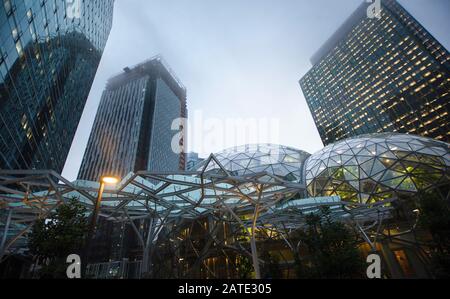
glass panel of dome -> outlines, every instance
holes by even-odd
[[[232,161],[227,159],[222,159],[222,165],[225,166],[223,167],[227,169],[231,167]]]
[[[361,169],[364,173],[364,176],[361,177],[363,177],[370,176],[372,171],[375,160],[376,159],[372,158],[371,159],[364,163],[360,164]]]
[[[388,149],[385,145],[384,145],[381,143],[377,143],[376,148],[376,152],[379,154],[383,153],[389,150]]]
[[[359,190],[359,181],[355,180],[353,180],[349,182],[352,187],[356,190]]]
[[[375,175],[384,170],[385,170],[385,168],[383,164],[377,159],[375,159],[374,162],[373,167],[371,171],[371,175]]]
[[[443,156],[447,155],[447,159],[449,156],[446,150],[441,148],[433,147],[431,148],[430,149],[434,151],[436,155],[441,156]]]
[[[400,185],[403,180],[404,177],[399,177],[401,178],[395,178],[390,180],[384,181],[383,180],[383,184],[392,188],[396,188]]]
[[[344,181],[345,179],[344,169],[342,168],[337,168],[334,174],[333,173],[333,178],[339,180]]]
[[[420,153],[422,153],[430,155],[435,155],[435,152],[431,149],[427,148],[423,148],[425,149],[420,150]]]
[[[346,168],[343,168],[342,171],[344,175],[346,181],[356,180],[355,179],[357,178],[351,174]]]
[[[353,177],[358,178],[359,178],[359,170],[358,166],[345,166],[345,168]]]
[[[346,155],[341,155],[341,159],[344,165],[357,165],[357,163],[354,157],[354,155],[350,156]]]
[[[289,172],[298,172],[302,167],[302,165],[300,164],[296,165],[288,164],[279,164],[281,165]]]
[[[397,172],[390,170],[386,170],[383,175],[381,179],[382,182],[389,180],[394,179],[392,178],[404,177],[404,174],[402,173]]]
[[[289,174],[285,176],[285,179],[288,181],[293,182],[298,181],[298,179],[294,173],[289,173]]]
[[[409,144],[418,146],[423,148],[423,147],[427,146],[420,140],[416,139],[413,139],[408,141]]]
[[[356,155],[356,157],[355,157],[359,165],[361,165],[369,161],[374,159],[374,158],[370,156]]]
[[[307,170],[309,172],[313,175],[316,176],[320,176],[320,174],[328,168],[325,164],[319,164],[313,167],[315,168]]]
[[[292,156],[286,155],[283,161],[287,163],[292,163],[301,162],[298,159]]]
[[[412,191],[417,191],[417,189],[414,184],[410,177],[408,177],[404,179],[404,181],[397,187],[401,190]]]
[[[403,143],[397,142],[395,143],[395,147],[399,148],[395,151],[411,151],[411,150],[408,144],[407,143]]]
[[[329,167],[333,167],[340,166],[342,165],[342,161],[341,161],[338,156],[337,158],[336,156],[331,158],[330,158],[328,162],[329,162],[328,165]]]
[[[442,158],[434,156],[418,155],[418,157],[421,163],[428,164],[429,164],[432,166],[434,165],[439,166],[443,167],[441,166],[445,163],[444,162],[442,159]]]

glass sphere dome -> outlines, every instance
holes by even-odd
[[[450,184],[450,144],[416,136],[401,134],[374,134],[361,136],[335,143],[312,155],[305,164],[306,180],[309,196],[339,196],[344,200],[365,203],[372,203],[403,196],[413,195],[439,185]]]
[[[218,153],[214,155],[223,167],[234,176],[243,176],[266,172],[271,175],[275,175],[287,181],[298,183],[304,183],[304,165],[310,154],[306,152],[292,148],[280,145],[268,144],[259,144],[255,145],[247,145],[231,148]],[[205,171],[210,171],[218,167],[211,163]],[[199,171],[204,169],[205,161],[197,166]]]

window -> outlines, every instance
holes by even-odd
[[[9,16],[12,12],[12,8],[11,1],[9,0],[5,0],[4,3],[4,7],[6,11],[6,14]]]
[[[19,40],[16,44],[16,49],[19,56],[20,57],[22,57],[24,54],[22,46],[20,41]]]

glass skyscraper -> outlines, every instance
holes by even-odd
[[[370,133],[393,132],[414,134],[449,142],[450,125],[449,121],[450,101],[450,54],[432,35],[399,4],[393,0],[381,0],[381,18],[369,18],[367,12],[369,3],[363,3],[312,58],[313,68],[300,80],[300,84],[322,139],[325,145],[350,137]]]
[[[185,153],[178,154],[173,151],[172,143],[178,132],[179,126],[174,131],[173,126],[176,119],[185,118],[187,113],[186,102],[186,90],[161,57],[157,57],[131,68],[125,68],[124,72],[110,79],[103,94],[79,174],[79,179],[94,181],[98,181],[102,175],[113,175],[123,178],[131,172],[146,170],[159,172],[185,170]],[[180,139],[180,145],[183,145],[184,140]]]
[[[61,173],[65,163],[105,46],[112,26],[114,0],[94,0],[90,1],[70,0],[1,0],[0,5],[0,169],[51,169]]]
[[[167,64],[162,57],[158,56],[136,66],[124,69],[122,73],[110,79],[103,93],[100,104],[78,176],[79,180],[99,181],[103,175],[112,175],[124,179],[129,173],[138,171],[167,172],[173,172],[185,170],[185,156],[184,152],[178,154],[171,149],[174,139],[183,148],[185,141],[183,137],[177,140],[181,128],[174,120],[187,117],[187,110],[186,89]],[[99,232],[93,242],[92,261],[122,260],[122,258],[139,258],[140,246],[131,225],[115,224],[102,218],[97,226]],[[143,227],[148,225],[148,220],[136,220],[137,227]]]
[[[186,154],[186,169],[187,171],[194,170],[195,168],[199,163],[204,161],[204,159],[200,158],[198,153],[192,152]]]

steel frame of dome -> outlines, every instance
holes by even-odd
[[[344,141],[328,147],[308,158],[309,154],[290,148],[272,145],[259,145],[234,148],[211,156],[200,164],[197,171],[166,173],[139,172],[130,174],[114,188],[105,188],[100,215],[110,221],[129,223],[137,235],[145,257],[155,245],[155,241],[163,229],[175,226],[184,220],[197,221],[204,216],[227,222],[244,229],[250,240],[250,251],[238,243],[224,245],[252,257],[256,275],[260,277],[259,268],[260,260],[257,253],[255,232],[260,229],[276,232],[291,249],[295,246],[288,239],[289,233],[303,225],[306,215],[317,212],[319,207],[326,206],[332,210],[332,220],[349,223],[359,231],[363,239],[375,250],[377,240],[382,234],[383,222],[391,217],[392,205],[397,199],[395,188],[389,189],[388,195],[376,200],[361,197],[357,200],[349,200],[339,194],[312,192],[313,198],[307,198],[306,189],[311,187],[321,167],[343,167],[361,165],[363,173],[365,162],[382,164],[381,159],[393,159],[391,168],[384,167],[382,176],[380,172],[365,174],[370,178],[382,177],[397,163],[406,162],[423,167],[424,162],[434,161],[429,169],[439,173],[443,183],[447,183],[449,162],[447,144],[417,137],[391,134],[387,135],[365,136]],[[0,260],[8,252],[14,252],[15,247],[28,232],[36,220],[45,218],[63,203],[75,198],[92,210],[98,197],[99,183],[80,181],[71,183],[53,171],[18,171],[0,170],[0,206],[5,217],[1,228]],[[197,265],[207,256],[210,246],[218,241],[211,232],[206,232],[207,245],[198,255]],[[148,233],[139,231],[133,221],[140,219],[151,219]],[[343,179],[353,172],[343,170]],[[412,195],[418,190],[400,190]],[[242,219],[243,214],[252,215],[251,219]],[[143,260],[144,272],[150,263]],[[427,187],[432,188],[437,181],[435,177],[435,182]],[[293,173],[294,163],[298,169]],[[360,163],[360,157],[367,159]],[[355,161],[362,164],[351,164]],[[305,172],[306,181],[302,178]],[[405,182],[404,177],[399,184]],[[383,180],[375,182],[382,184]],[[404,154],[399,158],[398,153]]]
[[[220,161],[224,168],[231,173],[238,176],[244,176],[264,172],[272,174],[282,178],[287,181],[305,183],[305,177],[303,171],[306,160],[311,156],[309,153],[296,149],[280,145],[270,144],[254,144],[252,145],[246,145],[230,148],[215,154],[215,157]],[[198,165],[198,169],[202,169],[206,162],[203,162]],[[209,169],[215,166],[210,165]]]
[[[257,254],[255,232],[261,228],[271,230],[275,229],[284,236],[288,231],[279,224],[285,222],[291,228],[302,224],[302,214],[295,213],[291,205],[282,204],[297,198],[305,192],[305,185],[284,180],[279,176],[267,172],[247,173],[242,176],[235,176],[226,169],[215,155],[211,155],[203,164],[203,168],[194,172],[160,173],[139,172],[128,176],[115,188],[107,188],[104,192],[101,208],[100,216],[112,221],[129,223],[137,235],[145,256],[149,252],[162,229],[177,223],[182,219],[193,220],[203,217],[222,217],[218,220],[232,222],[239,227],[244,227],[250,240],[251,249],[250,253],[238,243],[234,248],[252,257],[255,270],[259,278],[259,260]],[[71,183],[53,171],[16,171],[0,170],[0,208],[8,212],[8,220],[4,222],[0,258],[7,252],[13,253],[15,244],[28,233],[37,219],[44,219],[60,205],[74,198],[92,210],[98,197],[99,183],[80,181]],[[362,205],[357,210],[354,204],[351,206],[335,197],[330,205],[340,208],[335,209],[335,218],[360,219],[373,220],[371,215],[378,207]],[[148,234],[141,234],[134,224],[136,219],[153,219]],[[252,219],[244,220],[239,216],[245,213],[253,215]],[[314,210],[317,206],[302,206],[303,211],[307,209]],[[293,210],[295,215],[287,221],[286,214],[292,214]],[[148,261],[143,261],[144,273],[147,269]],[[213,235],[204,237],[216,241]]]
[[[344,140],[328,146],[310,157],[306,164],[306,179],[308,187],[308,193],[312,196],[340,196],[343,200],[369,204],[405,195],[410,196],[426,190],[435,188],[440,185],[448,185],[450,181],[450,145],[427,138],[410,135],[389,133],[389,134],[366,135]],[[444,198],[449,195],[445,194]]]
[[[180,218],[193,219],[222,212],[229,212],[237,222],[241,221],[237,214],[250,209],[256,217],[263,211],[283,200],[289,200],[305,189],[305,185],[286,181],[276,176],[265,172],[249,174],[244,177],[231,175],[212,154],[202,170],[197,172],[157,173],[140,172],[130,175],[121,182],[117,188],[105,190],[101,208],[101,216],[114,221],[128,221],[133,225],[132,220],[154,217],[161,227],[169,222]],[[36,219],[47,217],[56,207],[72,198],[76,198],[82,203],[92,209],[96,201],[98,189],[98,184],[82,181],[71,183],[52,171],[10,171],[0,170],[0,204],[2,208],[10,211],[2,244],[2,254],[30,229]],[[16,226],[17,234],[6,243],[6,239],[11,225]],[[252,224],[252,231],[255,231],[256,219]],[[254,233],[250,236],[254,242]]]

